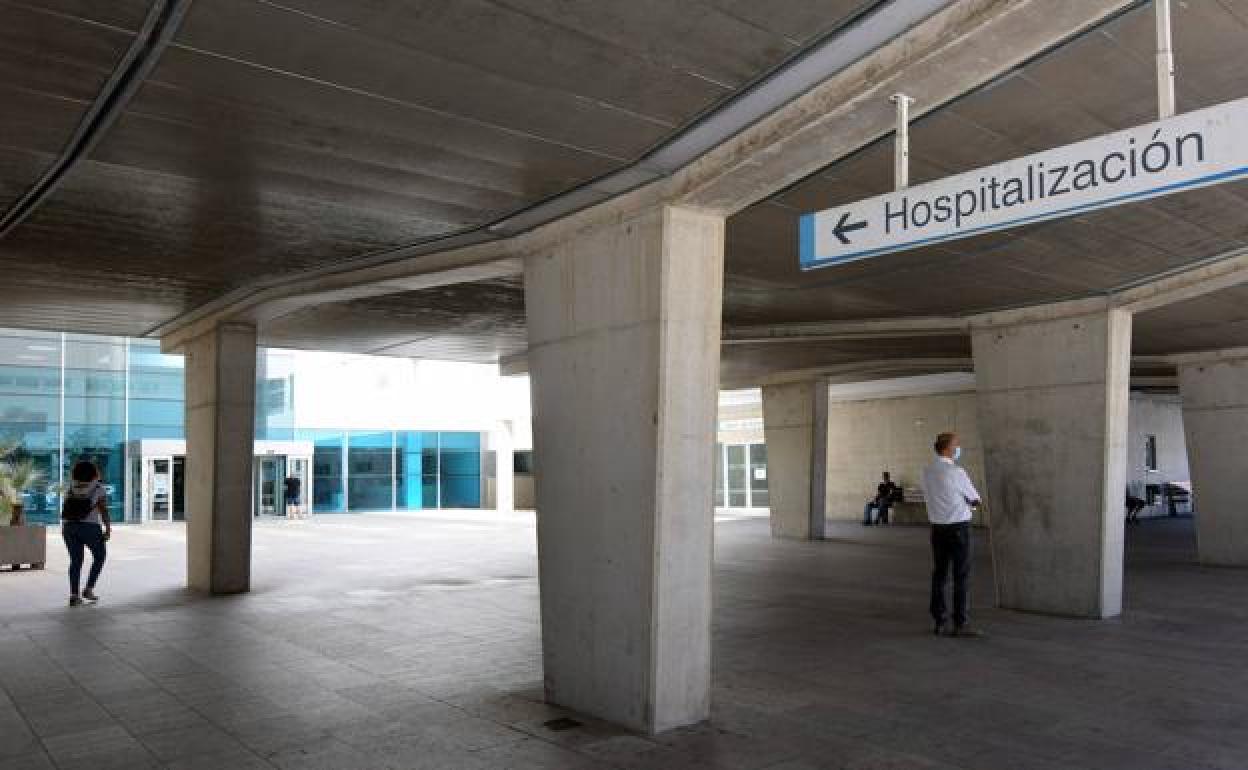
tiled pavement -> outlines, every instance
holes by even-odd
[[[1193,567],[1191,521],[1152,521],[1129,529],[1126,617],[1122,621],[1084,622],[986,610],[976,614],[992,637],[973,641],[932,638],[923,615],[927,562],[923,529],[835,526],[825,543],[774,542],[760,519],[723,517],[717,528],[714,718],[711,723],[649,739],[582,718],[583,726],[556,733],[542,724],[565,713],[541,703],[535,548],[531,518],[447,513],[439,516],[324,517],[312,522],[270,522],[256,527],[255,590],[244,597],[194,598],[182,591],[183,531],[175,526],[118,529],[97,607],[64,607],[64,555],[54,546],[47,572],[0,574],[0,768],[518,768],[979,768],[1130,768],[1134,770],[1248,768],[1248,571]],[[975,599],[981,608],[991,602],[990,563],[980,548]]]

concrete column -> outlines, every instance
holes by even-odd
[[[219,325],[208,332],[185,343],[187,457],[186,462],[187,549],[188,584],[191,588],[216,594],[248,592],[250,583],[256,358],[256,334],[254,326],[232,322]]]
[[[996,314],[975,319],[972,330],[980,428],[984,449],[990,521],[998,604],[1008,608],[1080,617],[1107,618],[1121,613],[1124,502],[1126,471],[1125,445],[1129,395],[1131,317],[1127,312],[1103,308],[1081,305],[1074,309],[1055,306]]]
[[[1235,351],[1181,357],[1178,369],[1184,426],[1192,484],[1199,557],[1201,564],[1221,566],[1248,566],[1248,507],[1243,503],[1248,486],[1248,456],[1242,447],[1248,432],[1248,348]]]
[[[525,281],[532,394],[543,645],[546,692],[549,701],[640,730],[657,732],[709,717],[713,455],[718,385],[723,256],[723,219],[684,209],[661,206],[591,230],[576,232],[547,252],[525,258]]]
[[[826,511],[828,421],[828,391],[826,379],[766,386],[762,390],[765,441],[767,448],[771,533],[775,537],[806,539],[823,539],[825,535]]]

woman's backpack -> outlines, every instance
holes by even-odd
[[[67,495],[64,500],[62,506],[61,517],[63,521],[78,522],[85,520],[91,513],[94,507],[91,496],[83,497],[79,496]]]

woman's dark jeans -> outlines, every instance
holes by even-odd
[[[98,579],[107,555],[102,526],[96,523],[67,521],[63,523],[62,535],[70,557],[69,576],[71,595],[75,596],[79,594],[80,577],[84,558],[84,549],[91,551],[92,559],[86,586],[88,590],[93,589]]]

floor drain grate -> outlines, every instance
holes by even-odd
[[[564,731],[576,728],[582,726],[580,722],[570,718],[564,717],[550,720],[543,723],[545,727],[553,731]]]

